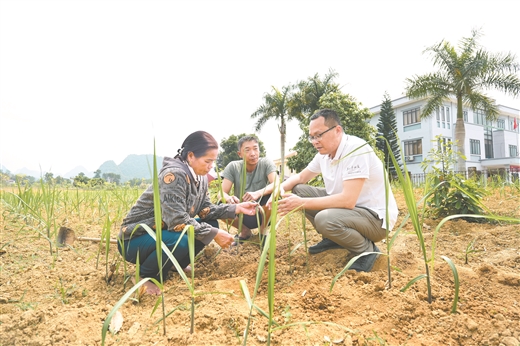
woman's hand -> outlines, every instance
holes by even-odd
[[[214,239],[215,242],[222,248],[228,248],[233,243],[234,239],[232,235],[225,231],[219,229],[218,233],[217,234]]]
[[[241,213],[245,215],[254,215],[256,212],[256,208],[258,207],[258,203],[253,201],[248,201],[250,202],[244,202],[237,204],[236,208],[235,213],[239,214]]]

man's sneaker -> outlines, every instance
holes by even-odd
[[[370,272],[372,269],[376,261],[379,256],[379,254],[368,254],[370,255],[366,255],[359,258],[353,263],[349,269],[354,270],[358,272]],[[373,252],[380,252],[379,248],[373,243]]]
[[[327,238],[323,238],[323,240],[316,244],[308,248],[308,252],[311,254],[316,254],[327,250],[334,249],[338,249],[343,248],[343,247],[331,240]]]

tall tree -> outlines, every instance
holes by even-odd
[[[395,114],[391,100],[387,92],[386,94],[385,92],[381,108],[379,120],[377,126],[378,136],[376,139],[376,146],[384,155],[384,161],[390,174],[395,176],[396,169],[400,169],[400,167],[395,167],[390,157],[390,153],[392,153],[398,163],[400,159],[400,149],[397,134],[397,124]],[[387,148],[389,144],[390,148]]]
[[[238,155],[238,148],[237,146],[239,139],[245,136],[255,136],[258,140],[259,147],[260,153],[260,157],[265,156],[265,148],[263,142],[254,134],[247,134],[243,133],[238,135],[232,135],[227,138],[224,138],[220,143],[221,150],[220,151],[217,160],[217,165],[220,169],[224,169],[230,161],[240,160],[240,157]]]
[[[76,187],[83,187],[87,186],[90,180],[83,172],[80,172],[77,176],[73,178],[73,186]]]
[[[65,185],[71,182],[69,181],[71,180],[61,177],[62,176],[57,176],[55,179],[55,183],[58,185]]]
[[[453,94],[457,101],[457,117],[455,131],[455,152],[460,152],[457,162],[457,171],[466,171],[465,150],[465,127],[463,117],[463,105],[468,105],[474,110],[482,110],[488,120],[496,120],[499,113],[498,107],[490,97],[485,94],[483,90],[494,89],[516,97],[520,94],[520,81],[516,72],[520,69],[520,65],[516,62],[514,54],[493,54],[486,51],[478,45],[478,39],[481,35],[478,30],[473,30],[471,37],[462,39],[458,50],[448,42],[443,41],[426,49],[425,53],[432,54],[433,65],[440,69],[436,72],[406,79],[406,95],[411,98],[429,98],[421,113],[423,117],[429,116],[442,105],[443,101]]]
[[[326,108],[335,110],[340,118],[341,124],[346,133],[359,137],[364,139],[374,146],[375,135],[376,131],[367,121],[372,117],[372,113],[366,108],[362,108],[360,104],[351,96],[338,91],[328,93],[322,96],[318,105],[319,109]],[[308,121],[306,127],[302,127],[303,133],[300,137],[294,148],[299,153],[288,160],[288,167],[298,172],[304,169],[316,154],[316,150],[308,140]]]
[[[117,185],[119,185],[121,179],[121,175],[120,174],[112,173],[103,173],[102,175],[102,179],[110,183],[114,183]]]
[[[54,178],[53,173],[49,172],[46,172],[44,176],[44,179],[47,184],[53,184],[54,182]]]
[[[318,73],[306,80],[298,82],[295,87],[296,87],[292,101],[291,111],[294,117],[300,119],[300,127],[308,126],[309,122],[309,117],[320,108],[319,106],[320,98],[324,95],[331,92],[339,92],[340,88],[338,84],[333,81],[339,75],[332,69],[321,79]]]
[[[258,119],[255,125],[255,131],[260,131],[261,129],[267,121],[272,119],[279,122],[278,127],[280,135],[281,165],[282,172],[280,176],[284,176],[286,133],[286,127],[287,121],[291,120],[294,117],[291,111],[290,107],[292,99],[292,86],[285,86],[280,90],[279,90],[273,86],[272,88],[273,92],[264,94],[264,102],[250,117],[254,119]]]
[[[290,109],[294,118],[299,119],[299,126],[302,132],[299,140],[293,149],[297,149],[298,155],[288,158],[288,167],[300,172],[315,155],[315,150],[311,143],[307,140],[310,116],[320,109],[320,99],[326,94],[340,91],[340,86],[333,80],[339,75],[331,69],[322,79],[318,74],[299,82],[295,86],[295,90],[294,95],[291,101],[291,105]]]

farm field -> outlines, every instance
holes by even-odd
[[[433,303],[427,303],[426,280],[420,280],[405,292],[400,291],[409,281],[425,271],[419,244],[410,222],[405,224],[390,252],[392,282],[389,288],[386,257],[381,255],[371,273],[346,272],[330,290],[332,280],[346,266],[348,251],[339,249],[308,256],[303,245],[294,250],[303,240],[301,214],[294,214],[277,229],[275,302],[277,329],[272,333],[271,345],[517,345],[520,341],[520,228],[519,224],[471,223],[461,220],[447,221],[438,234],[432,285]],[[7,191],[2,192],[0,227],[0,345],[100,345],[102,326],[110,310],[131,286],[130,281],[124,287],[125,275],[123,265],[115,244],[110,244],[107,254],[103,243],[76,240],[71,248],[53,248],[53,255],[45,237],[48,226],[52,236],[61,225],[73,229],[77,236],[99,237],[109,229],[113,239],[118,231],[118,225],[139,194],[137,190],[125,191],[112,191],[58,192],[51,219],[46,215],[28,217],[22,206],[12,209],[13,199]],[[117,334],[107,334],[106,345],[242,345],[249,309],[240,289],[239,281],[244,279],[253,292],[260,249],[254,242],[219,252],[216,244],[211,243],[195,265],[195,290],[202,294],[196,297],[195,332],[190,334],[190,294],[185,284],[174,271],[165,282],[166,335],[163,335],[160,306],[154,313],[155,297],[144,296],[139,303],[128,301],[120,308],[124,323]],[[518,188],[504,187],[491,190],[483,203],[496,214],[520,218],[520,194]],[[254,311],[247,345],[266,345],[268,319]],[[454,292],[454,281],[451,269],[441,256],[447,256],[455,263],[460,279],[459,301],[456,314],[451,314]],[[255,304],[267,312],[267,267]],[[439,220],[424,219],[424,232],[428,250]],[[394,189],[400,210],[398,226],[408,213],[401,190]],[[307,235],[310,246],[321,239],[307,222]],[[107,259],[116,269],[109,283],[105,281],[107,270]],[[386,244],[380,241],[377,246],[385,253]],[[127,273],[133,274],[134,266],[128,264]]]

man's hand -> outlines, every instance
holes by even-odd
[[[286,194],[282,195],[282,200],[281,198],[278,202],[278,209],[277,207],[278,214],[282,216],[287,214],[293,210],[303,206],[304,204],[304,199],[296,195],[289,193],[290,194]]]
[[[272,201],[274,194],[275,196],[276,191],[273,191],[265,205],[265,207],[269,210],[273,209],[272,208]],[[279,184],[278,194],[280,198],[280,199],[284,196],[282,195],[286,195],[286,193],[282,186],[280,185]]]
[[[240,202],[238,198],[235,196],[228,196],[226,199],[226,203],[229,204],[236,204]]]
[[[247,192],[243,195],[242,200],[245,201],[255,201],[259,198],[259,194],[257,194],[254,192]]]
[[[214,239],[215,242],[222,248],[228,248],[233,243],[234,239],[232,235],[225,231],[219,229],[218,233],[217,234]]]

